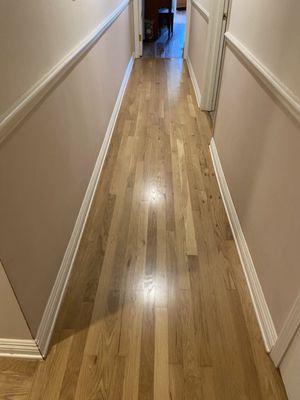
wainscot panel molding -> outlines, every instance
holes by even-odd
[[[300,294],[299,294],[278,336],[278,339],[273,348],[271,352],[271,357],[276,366],[279,366],[282,360],[284,355],[292,341],[300,325]]]
[[[291,115],[300,123],[300,104],[299,100],[295,94],[293,93],[264,65],[239,41],[236,37],[229,32],[225,33],[226,42],[231,49],[240,57],[252,73],[269,89],[272,94]]]
[[[128,6],[131,0],[123,0],[117,8],[109,15],[83,40],[80,43],[34,85],[31,89],[20,98],[12,108],[0,116],[0,144],[9,134],[29,113],[47,94],[54,86],[76,63],[101,37],[105,32],[122,13]]]
[[[191,61],[189,55],[186,60],[190,76],[193,87],[195,94],[196,99],[198,107],[200,108],[201,102],[201,95],[199,86],[197,81],[196,76],[193,69]]]
[[[36,343],[43,357],[46,356],[48,348],[55,324],[63,299],[74,262],[90,209],[97,186],[101,173],[114,129],[127,85],[132,69],[134,61],[134,55],[132,55],[126,70],[116,102],[106,132],[90,181],[88,186],[69,242],[53,287],[38,330],[36,338]]]
[[[239,220],[224,174],[218,154],[214,139],[212,139],[210,145],[210,150],[214,168],[223,201],[232,231],[248,286],[260,328],[267,352],[270,352],[277,340],[277,335],[273,321],[260,283],[253,262],[249,249],[240,224]]]
[[[199,1],[200,0],[192,0],[192,4],[199,12],[205,20],[207,22],[209,22],[209,14],[208,12],[202,5]]]
[[[0,339],[0,356],[3,357],[31,358],[36,359],[42,359],[42,356],[35,341],[34,340],[12,339]]]

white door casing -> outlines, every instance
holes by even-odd
[[[208,31],[205,55],[204,70],[204,87],[201,99],[201,109],[208,111],[212,111],[215,109],[216,103],[218,83],[221,69],[221,63],[224,40],[229,4],[229,0],[216,0],[211,3],[212,5],[209,11],[209,16]]]
[[[134,36],[135,58],[140,58],[143,54],[143,29],[144,19],[143,15],[144,9],[143,4],[143,0],[133,0],[133,5],[134,27]]]
[[[183,57],[186,60],[188,56],[189,45],[190,29],[191,10],[191,0],[188,0],[187,2],[186,15],[186,21],[185,40]]]

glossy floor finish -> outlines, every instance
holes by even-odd
[[[67,295],[59,317],[49,355],[45,362],[0,359],[0,399],[33,399],[52,400],[59,399],[94,400],[98,399],[197,400],[273,400],[286,399],[280,376],[266,354],[214,174],[208,148],[211,135],[210,123],[206,115],[198,110],[186,66],[182,60],[137,60],[124,100],[108,156],[76,260]]]
[[[186,10],[180,11],[177,10],[175,15],[174,22],[174,30],[173,35],[170,39],[168,36],[168,30],[164,28],[160,37],[156,41],[152,42],[144,42],[143,57],[149,58],[182,58],[184,49],[185,38],[186,18]]]

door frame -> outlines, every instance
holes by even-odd
[[[133,9],[134,31],[134,50],[135,58],[142,57],[143,53],[143,23],[141,15],[142,11],[142,0],[133,0]],[[189,31],[190,15],[190,4],[191,0],[187,0],[187,18],[186,25],[185,38],[184,51],[183,58],[186,59],[188,54]],[[173,0],[175,9],[176,13],[177,0]]]
[[[186,61],[188,57],[189,44],[190,32],[190,28],[191,12],[192,2],[191,0],[187,0],[186,11],[186,20],[185,39],[184,48],[183,57]]]
[[[212,4],[209,14],[208,30],[204,64],[204,80],[205,84],[201,98],[201,102],[200,106],[202,110],[211,111],[215,111],[217,100],[219,83],[221,74],[221,65],[222,57],[225,41],[224,35],[228,18],[230,6],[230,0],[215,0]],[[143,36],[142,5],[142,0],[133,0],[134,32],[134,36],[135,58],[143,57]],[[194,0],[187,0],[187,14],[184,51],[183,56],[184,60],[188,58],[190,35],[191,7]],[[174,0],[174,4],[177,2]]]
[[[222,69],[222,59],[225,42],[225,37],[224,35],[226,30],[230,8],[230,0],[215,0],[210,11],[208,31],[205,55],[204,80],[204,88],[201,100],[201,109],[212,112],[214,112],[217,104],[218,92]]]
[[[137,58],[142,57],[143,53],[143,30],[142,9],[142,0],[133,0],[133,11],[134,33],[134,52],[135,58]]]
[[[222,60],[225,43],[225,38],[224,34],[226,29],[230,12],[230,8],[231,0],[216,0],[211,3],[211,8],[207,11],[209,15],[207,40],[206,45],[204,61],[204,79],[205,85],[201,93],[200,109],[212,112],[216,110],[218,95],[219,85],[222,69]],[[191,16],[191,12],[194,0],[187,0],[187,15],[186,38],[184,53],[184,59],[188,59]],[[195,0],[195,4],[200,1]]]

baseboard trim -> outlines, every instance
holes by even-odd
[[[247,67],[269,90],[272,94],[289,113],[300,123],[300,104],[299,100],[295,94],[289,89],[264,65],[232,34],[230,32],[226,32],[225,35],[226,42],[231,49],[241,58]]]
[[[269,353],[275,344],[277,339],[277,333],[261,286],[253,262],[246,240],[243,233],[235,207],[226,181],[214,139],[212,139],[210,145],[210,151],[213,164],[219,187],[225,208],[233,234],[249,290],[254,307],[256,315],[265,345],[266,351]]]
[[[285,322],[283,327],[278,336],[278,339],[275,344],[270,354],[273,361],[276,366],[279,366],[284,356],[298,329],[300,325],[300,294],[299,294]]]
[[[0,357],[6,357],[25,358],[38,359],[42,359],[42,356],[35,341],[34,340],[12,339],[0,339]]]
[[[190,76],[193,87],[195,94],[198,107],[200,108],[201,102],[201,94],[199,86],[197,81],[196,76],[194,72],[190,58],[189,59],[189,55],[186,60]]]
[[[79,245],[97,186],[112,136],[124,95],[131,73],[134,61],[134,55],[132,55],[126,70],[124,77],[110,120],[91,178],[82,204],[67,248],[60,268],[43,315],[36,337],[36,343],[43,357],[46,356],[49,345],[55,324],[64,296]]]
[[[202,5],[199,1],[200,0],[192,0],[192,5],[196,8],[207,23],[209,22],[209,14],[208,12]]]
[[[18,100],[12,107],[1,115],[0,116],[0,144],[13,130],[50,91],[55,85],[78,61],[83,55],[87,53],[90,49],[100,38],[121,14],[127,7],[131,0],[123,0],[110,15],[109,15],[86,37],[70,52],[61,60],[25,93]]]

